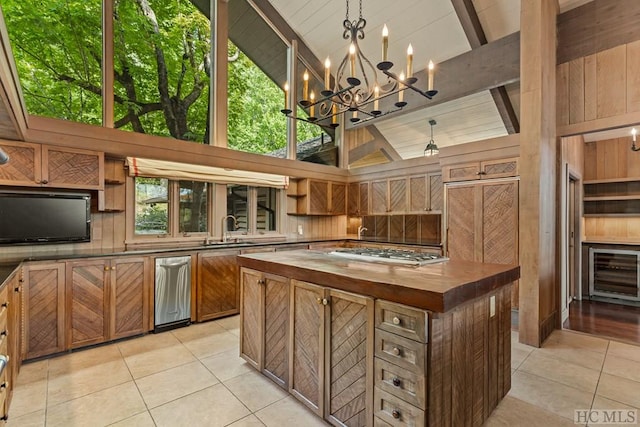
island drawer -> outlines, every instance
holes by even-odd
[[[380,300],[376,300],[375,305],[375,327],[419,342],[425,343],[429,340],[427,338],[428,328],[427,323],[428,317],[425,311],[386,301]]]
[[[417,375],[379,358],[375,358],[374,362],[375,382],[375,386],[409,403],[422,409],[426,409],[426,375]]]
[[[376,386],[374,389],[374,416],[383,422],[376,421],[376,425],[409,426],[425,426],[425,411],[405,402],[393,395],[381,390]]]
[[[426,370],[426,345],[376,328],[374,340],[375,347],[374,356],[380,358],[407,370],[419,375],[424,375]]]

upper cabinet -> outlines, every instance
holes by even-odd
[[[408,193],[409,201],[409,211],[412,213],[441,213],[443,208],[443,190],[442,175],[438,173],[431,173],[433,174],[411,176],[409,179]]]
[[[518,162],[518,158],[507,158],[501,159],[448,165],[443,167],[443,171],[442,178],[444,182],[464,181],[495,178],[511,177],[519,175]]]
[[[367,215],[410,214],[438,214],[442,212],[443,204],[443,190],[442,175],[438,173],[430,173],[404,177],[396,177],[379,180],[375,180],[370,183],[360,183],[360,200],[362,200],[363,184],[366,185],[366,202],[371,201],[369,209],[359,215]],[[350,207],[355,204],[350,194]],[[356,183],[352,183],[349,188],[355,188]],[[362,213],[362,204],[359,209]],[[350,210],[349,214],[354,215]]]
[[[100,152],[57,147],[28,143],[8,141],[0,141],[0,147],[9,155],[9,162],[0,169],[0,185],[63,188],[90,190],[102,190],[104,186],[104,154]]]
[[[312,179],[302,179],[296,182],[292,182],[286,194],[291,198],[295,198],[295,202],[289,203],[288,213],[295,215],[345,215],[347,210],[346,195],[346,184],[342,183]]]
[[[369,214],[369,182],[355,182],[348,185],[348,197],[347,214],[351,216],[361,216]]]

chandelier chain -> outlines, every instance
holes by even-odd
[[[348,22],[349,18],[349,0],[346,0],[346,19]],[[362,19],[362,0],[359,0],[359,19]]]

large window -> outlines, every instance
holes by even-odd
[[[135,234],[144,235],[160,234],[159,235],[169,234],[170,230],[169,225],[169,182],[167,179],[153,178],[141,178],[139,177],[135,179]]]
[[[184,233],[202,233],[208,231],[208,221],[207,208],[208,204],[207,191],[207,183],[195,181],[179,181],[179,232]]]
[[[101,20],[102,0],[71,1],[65,0],[2,0],[2,7],[26,105],[27,111],[31,114],[97,125],[102,124],[102,35]]]
[[[261,187],[250,187],[242,185],[227,184],[227,215],[232,215],[236,220],[237,226],[236,233],[245,234],[263,234],[267,232],[273,232],[277,231],[277,198],[278,192],[275,188]],[[233,231],[232,225],[233,221],[228,221],[226,224],[228,230]]]

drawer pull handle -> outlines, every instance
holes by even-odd
[[[0,337],[4,337],[3,338],[7,336],[8,334],[7,330],[2,330],[4,331],[0,332]]]
[[[0,384],[0,389],[7,389],[9,385],[8,381],[5,381]]]
[[[400,325],[401,323],[401,319],[397,316],[393,318],[392,321],[394,325]]]
[[[265,284],[265,280],[263,279],[259,279],[258,281],[257,279],[257,284],[259,285],[263,285]]]
[[[4,308],[8,308],[9,304],[8,300],[7,302],[2,303],[1,306]]]
[[[392,382],[393,386],[398,387],[400,387],[401,383],[401,381],[398,377],[394,377],[392,380]]]
[[[393,410],[392,413],[392,417],[395,419],[399,419],[401,416],[400,412],[397,410]]]
[[[394,347],[392,350],[392,352],[395,356],[399,356],[401,355],[401,351],[398,347]]]

